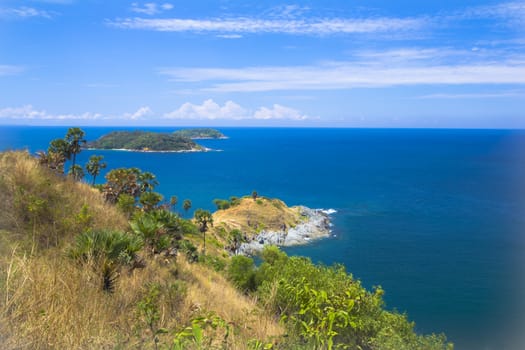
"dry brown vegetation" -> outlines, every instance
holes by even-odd
[[[176,335],[197,317],[212,313],[224,320],[230,330],[226,346],[233,349],[244,349],[251,339],[271,341],[272,337],[282,334],[283,330],[276,320],[257,305],[256,301],[240,293],[218,273],[203,265],[188,263],[181,254],[178,258],[146,257],[146,266],[140,269],[122,268],[113,293],[104,292],[101,288],[101,277],[90,266],[78,265],[67,256],[66,252],[76,235],[87,228],[127,229],[127,221],[119,211],[104,202],[98,192],[87,185],[61,177],[40,166],[36,160],[25,152],[7,152],[0,155],[0,342],[2,349],[71,349],[156,348],[154,330],[164,329],[158,336],[158,344],[170,345]],[[220,328],[215,331],[205,330],[210,337],[222,337]],[[155,320],[150,323],[149,310],[155,314]]]
[[[219,210],[213,214],[214,225],[218,228],[223,227],[228,231],[234,229],[238,229],[243,232],[252,235],[263,229],[275,231],[282,231],[284,226],[285,228],[293,227],[300,223],[302,219],[299,209],[296,207],[288,207],[283,201],[276,199],[269,199],[264,197],[260,197],[255,200],[250,197],[245,197],[240,199],[240,203],[227,209]]]

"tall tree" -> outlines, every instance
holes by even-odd
[[[71,168],[74,168],[76,164],[76,156],[81,150],[81,144],[85,144],[86,140],[84,139],[85,133],[84,131],[77,127],[69,128],[67,133],[65,137],[65,141],[67,142],[69,150],[69,154],[72,159],[72,164]]]
[[[183,202],[183,208],[185,211],[186,212],[190,209],[192,205],[191,200],[187,199],[186,198]]]
[[[175,196],[171,196],[170,201],[170,203],[171,207],[175,207],[177,205],[178,201],[178,197],[174,195]]]
[[[94,185],[96,180],[96,178],[100,173],[101,170],[106,168],[107,167],[107,163],[106,162],[102,162],[103,156],[93,155],[89,158],[89,160],[85,167],[86,167],[87,172],[93,177],[92,181],[92,185]]]
[[[137,178],[140,188],[141,193],[151,191],[159,184],[154,174],[150,172],[140,172],[139,170]]]
[[[213,226],[213,218],[211,214],[208,210],[198,209],[197,209],[194,216],[195,220],[199,226],[199,230],[203,233],[203,238],[204,246],[203,253],[205,256],[206,250],[206,232],[209,228],[208,225]]]
[[[71,166],[70,171],[69,169],[68,175],[72,176],[76,181],[79,181],[85,176],[83,168],[79,165],[73,165],[75,166]]]
[[[66,160],[70,159],[70,150],[66,141],[62,139],[55,139],[50,142],[48,149],[47,156],[45,159],[41,156],[41,161],[46,163],[49,168],[56,171],[60,173],[64,173],[64,165]]]

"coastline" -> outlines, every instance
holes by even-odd
[[[225,136],[221,136],[223,137],[191,137],[192,140],[220,140],[229,139],[229,137]]]
[[[105,151],[119,151],[130,152],[151,153],[190,153],[203,152],[207,152],[218,151],[213,149],[205,147],[200,147],[202,148],[193,148],[189,150],[152,150],[130,149],[116,149],[94,148],[84,148],[87,150],[91,150],[98,151],[100,150]]]
[[[286,246],[290,246],[305,245],[320,239],[330,237],[332,224],[329,216],[337,212],[333,209],[312,209],[302,206],[298,206],[301,215],[305,218],[305,222],[300,223],[296,226],[280,231],[263,230],[252,238],[249,242],[242,243],[235,254],[242,255],[254,255],[263,250],[265,246],[269,245]]]

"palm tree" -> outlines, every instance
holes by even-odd
[[[166,227],[164,222],[161,220],[164,218],[157,217],[154,213],[150,212],[151,213],[144,213],[135,217],[130,222],[130,226],[133,232],[140,237],[141,237],[149,249],[149,253],[153,255],[169,249],[173,237],[169,233],[171,227]],[[165,223],[171,225],[170,221]]]
[[[93,185],[95,184],[96,178],[100,173],[101,170],[106,168],[107,167],[107,163],[106,162],[102,162],[103,156],[92,155],[89,159],[89,160],[85,167],[86,167],[87,172],[93,177],[92,184]]]
[[[151,191],[159,184],[154,174],[150,172],[142,172],[141,174],[140,169],[137,175],[137,177],[140,188],[141,193]]]
[[[68,173],[71,176],[77,181],[79,181],[85,176],[83,168],[79,165],[75,165],[71,167]]]
[[[49,168],[58,172],[63,173],[64,171],[64,165],[66,160],[70,159],[71,155],[69,147],[66,141],[62,139],[55,139],[50,142],[48,149],[46,162]]]
[[[183,202],[183,208],[185,211],[186,212],[190,209],[192,205],[191,200],[187,199],[186,198]]]
[[[198,209],[195,212],[195,213],[194,217],[199,226],[199,230],[203,233],[203,238],[204,244],[203,255],[205,255],[206,247],[206,232],[208,229],[208,224],[213,227],[213,218],[211,214],[208,210]]]
[[[67,142],[70,156],[72,156],[72,169],[76,164],[76,154],[80,153],[81,149],[81,144],[86,142],[85,138],[84,140],[85,132],[77,127],[69,128],[67,133],[65,137],[65,141]]]

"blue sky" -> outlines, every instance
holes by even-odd
[[[138,125],[291,126],[525,128],[525,1],[410,1],[406,0],[336,1],[165,1],[39,0],[0,0],[0,124],[51,125]]]

